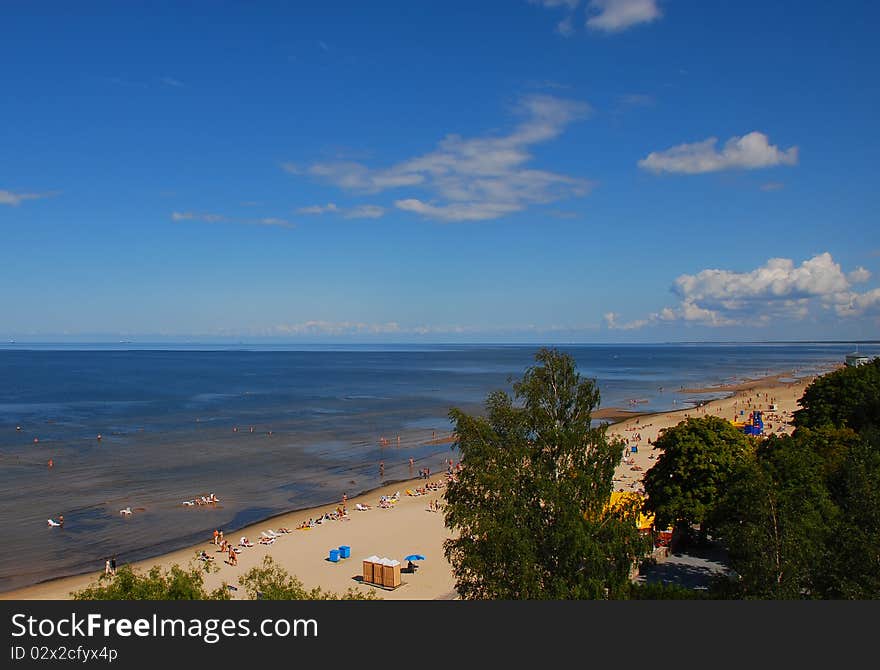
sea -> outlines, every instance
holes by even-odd
[[[43,344],[9,343],[0,345],[0,527],[4,549],[0,554],[0,592],[55,578],[102,570],[105,558],[115,555],[120,563],[144,559],[197,543],[220,527],[229,536],[243,526],[287,512],[333,502],[417,475],[422,467],[438,473],[459,456],[447,438],[454,429],[447,416],[452,407],[478,414],[489,391],[508,389],[534,361],[539,345],[371,345],[325,346],[158,344]],[[651,412],[679,409],[725,394],[720,386],[780,372],[793,379],[827,371],[856,348],[847,343],[658,344],[555,346],[574,357],[581,375],[597,380],[603,406]],[[214,492],[218,504],[200,506],[183,503]],[[880,344],[858,346],[867,355],[880,354]],[[50,528],[46,520],[64,515],[64,528]],[[714,389],[697,395],[686,390],[699,387]]]

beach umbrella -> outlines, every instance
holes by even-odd
[[[424,556],[420,554],[412,554],[405,557],[404,556],[404,560],[408,561],[425,560],[426,560]]]

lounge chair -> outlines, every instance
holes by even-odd
[[[261,536],[262,536],[269,539],[274,539],[280,536],[279,535],[279,534],[274,531],[270,529],[261,532]]]

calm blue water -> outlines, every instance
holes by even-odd
[[[446,459],[457,457],[447,446],[425,444],[451,430],[446,414],[452,405],[478,412],[488,391],[509,388],[508,377],[518,377],[532,362],[536,346],[349,347],[345,350],[317,347],[301,350],[191,346],[171,350],[132,344],[70,347],[6,344],[0,350],[0,522],[8,550],[0,553],[0,591],[59,576],[100,569],[106,556],[116,553],[121,561],[135,560],[194,543],[219,526],[228,532],[276,513],[331,502],[413,474],[407,460],[440,472]],[[598,379],[603,407],[618,406],[650,411],[679,408],[696,397],[678,392],[680,388],[720,384],[771,373],[807,375],[842,361],[852,345],[700,345],[606,345],[559,347],[575,356],[582,374]],[[183,507],[181,501],[214,491],[222,500],[215,509]],[[65,515],[65,529],[48,529],[46,518]],[[131,518],[120,517],[119,509],[131,506],[136,512]],[[865,353],[880,353],[880,347],[861,347]],[[385,464],[384,479],[379,477],[379,461]],[[391,446],[379,446],[383,436],[391,440]]]

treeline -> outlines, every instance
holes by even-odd
[[[711,417],[689,420],[664,432],[655,444],[663,450],[655,466],[645,475],[646,505],[661,525],[674,524],[680,532],[695,528],[727,548],[735,577],[715,583],[711,595],[727,598],[788,599],[875,599],[880,597],[880,360],[855,368],[843,368],[815,380],[804,392],[794,416],[794,434],[756,439],[741,434],[727,422]],[[664,597],[663,589],[653,589],[655,597]]]
[[[194,558],[189,566],[183,567],[176,564],[167,569],[155,565],[145,573],[135,569],[130,565],[123,566],[114,574],[101,575],[98,580],[87,587],[71,594],[74,600],[231,600],[230,586],[224,582],[220,587],[210,590],[205,587],[205,576],[219,568],[210,564],[201,564]],[[297,577],[291,575],[270,556],[265,556],[262,565],[252,568],[239,578],[238,583],[248,598],[264,600],[375,600],[374,590],[364,593],[352,588],[341,594],[319,588],[307,589]]]

